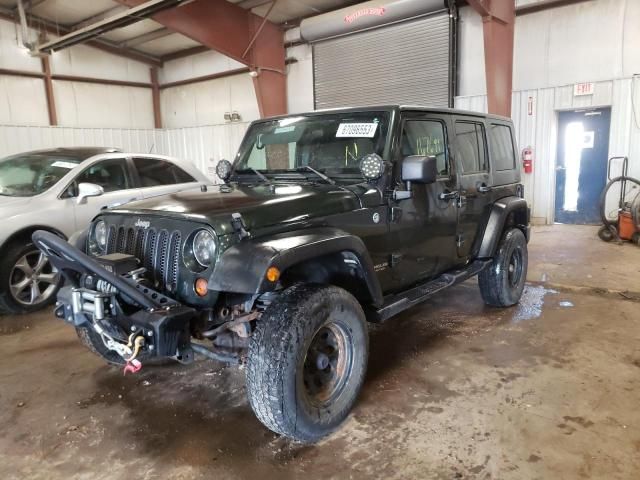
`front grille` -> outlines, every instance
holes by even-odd
[[[182,235],[180,231],[169,231],[164,229],[118,226],[111,225],[108,230],[107,253],[123,253],[135,256],[147,270],[147,276],[154,283],[155,287],[161,290],[172,293],[176,291],[178,284],[178,278],[180,255],[182,244]]]

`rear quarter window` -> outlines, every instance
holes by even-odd
[[[490,143],[490,155],[493,167],[495,171],[513,170],[516,166],[516,162],[514,144],[510,126],[499,124],[491,124],[489,129]]]

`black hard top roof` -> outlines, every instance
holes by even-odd
[[[258,122],[295,116],[303,116],[320,115],[328,113],[341,113],[375,111],[416,111],[434,113],[456,114],[470,116],[493,119],[504,121],[512,121],[509,118],[497,115],[458,109],[421,106],[415,105],[406,105],[396,104],[394,105],[379,105],[356,107],[325,109],[308,112],[275,116],[254,121]]]

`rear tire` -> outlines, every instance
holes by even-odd
[[[296,285],[284,291],[268,308],[261,318],[251,338],[246,379],[250,404],[258,419],[272,431],[301,442],[315,442],[334,431],[346,418],[354,405],[364,381],[368,356],[368,336],[365,315],[358,301],[345,290],[331,286]]]
[[[504,234],[491,264],[479,274],[478,281],[482,297],[487,305],[499,307],[506,307],[514,305],[519,302],[525,285],[528,263],[528,253],[526,239],[522,231],[516,228],[510,228]]]

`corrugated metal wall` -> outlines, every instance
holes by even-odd
[[[232,160],[249,123],[228,124],[186,128],[157,130],[153,129],[126,129],[21,126],[0,125],[0,157],[24,151],[60,147],[83,146],[102,146],[117,147],[129,152],[163,154],[190,161],[213,180],[215,180],[214,171],[217,160],[224,158]]]
[[[519,149],[529,146],[533,147],[535,156],[533,174],[522,174],[527,200],[532,204],[532,216],[539,222],[553,223],[554,217],[555,173],[558,111],[571,110],[590,107],[611,107],[612,111],[609,152],[609,156],[628,156],[630,160],[630,175],[640,177],[640,78],[635,77],[595,83],[595,91],[593,95],[581,96],[573,96],[573,85],[518,91],[512,94],[512,116],[516,130]],[[486,112],[487,108],[486,95],[456,97],[456,108]],[[615,209],[615,192],[611,192],[608,210]],[[633,114],[634,101],[638,115]]]
[[[215,166],[218,160],[222,159],[233,160],[249,123],[232,123],[228,124],[185,128],[169,129],[163,131],[165,135],[162,154],[190,160],[211,179],[215,179]]]

